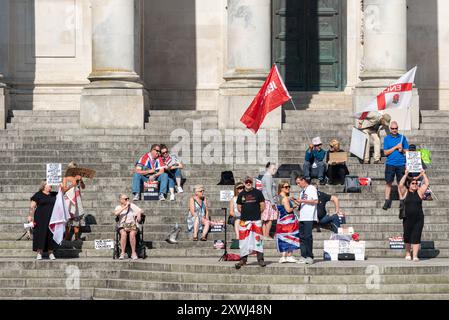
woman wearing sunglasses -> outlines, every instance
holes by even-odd
[[[412,249],[413,257],[413,261],[419,261],[418,254],[421,240],[421,236],[424,224],[424,216],[422,206],[422,199],[429,185],[429,180],[424,170],[421,172],[423,179],[421,186],[418,187],[418,181],[415,179],[410,179],[408,176],[409,172],[407,169],[404,175],[400,181],[398,188],[400,199],[404,201],[405,215],[403,219],[403,235],[406,252],[405,260],[412,260],[410,249]]]
[[[192,241],[198,241],[198,235],[201,231],[202,233],[201,241],[206,241],[207,234],[209,230],[210,224],[209,218],[208,203],[206,198],[204,194],[205,190],[202,185],[197,185],[194,190],[195,190],[194,196],[190,198],[189,203],[189,213],[187,219],[187,225],[189,233],[192,235]]]
[[[276,206],[279,212],[279,216],[276,227],[276,238],[277,248],[280,253],[282,253],[282,257],[280,258],[279,263],[296,263],[297,261],[293,256],[293,251],[300,249],[299,232],[299,225],[293,210],[298,206],[294,206],[293,202],[289,199],[290,191],[290,186],[287,182],[283,182],[278,185],[279,204]]]
[[[234,227],[236,238],[234,239],[239,239],[239,230],[240,220],[241,214],[238,209],[237,202],[238,195],[242,192],[244,188],[244,184],[241,182],[239,182],[235,184],[234,189],[234,197],[230,200],[229,204],[230,208],[230,216],[234,218]]]

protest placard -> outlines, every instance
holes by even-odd
[[[95,248],[95,249],[99,250],[104,249],[113,249],[114,247],[114,241],[110,239],[105,240],[99,239],[101,240],[94,240]]]
[[[354,154],[356,156],[360,159],[364,158],[365,149],[367,142],[367,138],[364,133],[360,130],[354,127],[352,130],[351,142],[350,147],[350,153]]]
[[[62,167],[61,163],[50,163],[46,165],[46,181],[48,185],[59,185],[62,181]]]
[[[220,190],[220,201],[223,202],[228,202],[233,198],[234,194],[233,190]]]
[[[406,154],[406,167],[410,173],[418,173],[422,171],[423,167],[422,168],[421,153],[419,152],[411,151],[407,151]]]

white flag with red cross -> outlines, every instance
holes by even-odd
[[[369,112],[374,111],[382,112],[387,109],[393,109],[408,108],[411,106],[412,96],[412,92],[416,70],[417,70],[417,66],[416,66],[410,70],[402,76],[394,83],[389,86],[385,89],[374,99],[373,99],[365,109],[356,113],[355,116],[362,120],[364,119]]]

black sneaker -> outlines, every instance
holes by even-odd
[[[266,262],[265,264],[264,260],[259,260],[258,262],[259,266],[264,267],[266,267]]]
[[[235,268],[238,270],[239,269],[246,264],[246,262],[242,260],[239,261],[239,262],[235,264]]]
[[[389,210],[387,209],[391,208],[391,203],[392,201],[388,199],[386,199],[382,208],[384,210]]]

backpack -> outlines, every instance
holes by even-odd
[[[234,177],[232,171],[224,171],[222,172],[221,173],[221,179],[219,183],[216,185],[234,185],[235,183]]]
[[[349,193],[359,193],[361,192],[361,188],[358,176],[347,176],[345,177],[344,192]]]
[[[431,157],[431,153],[429,149],[420,149],[419,151],[421,154],[421,160],[422,160],[424,164],[429,165],[432,163]]]

